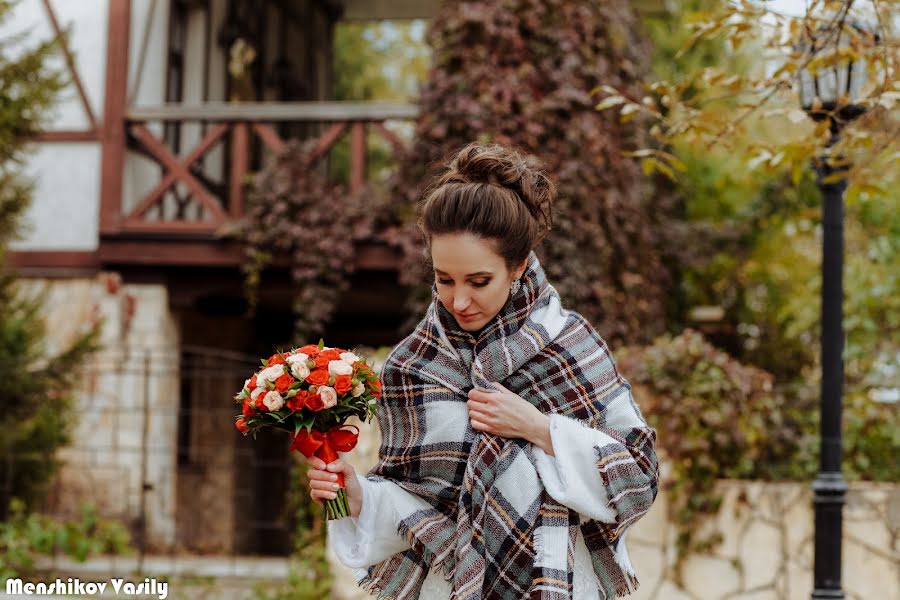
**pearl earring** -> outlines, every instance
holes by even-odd
[[[519,290],[521,286],[521,284],[520,279],[517,278],[512,281],[510,289],[512,294],[516,294]]]

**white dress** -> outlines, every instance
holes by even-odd
[[[549,456],[536,446],[532,447],[538,472],[547,491],[556,501],[576,511],[586,519],[614,522],[616,516],[597,470],[595,448],[618,442],[601,432],[587,427],[572,419],[561,415],[550,415],[550,430],[554,456]],[[390,506],[402,496],[402,502],[416,501],[427,507],[424,502],[396,485],[373,485],[363,476],[357,475],[363,490],[363,504],[358,518],[351,517],[328,522],[328,543],[342,564],[353,569],[357,581],[364,576],[368,567],[410,547],[397,532],[397,525],[390,517],[393,513]],[[598,584],[582,534],[579,528],[576,542],[573,595],[576,600],[599,600]],[[430,599],[450,598],[450,585],[438,571],[433,571],[425,578],[420,597]],[[622,536],[616,552],[617,562],[629,572],[633,573]]]

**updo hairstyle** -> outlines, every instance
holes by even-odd
[[[498,145],[485,145],[471,143],[459,151],[425,194],[419,206],[419,225],[424,235],[429,256],[432,236],[442,234],[469,233],[494,243],[495,249],[510,269],[521,264],[548,233],[552,224],[551,206],[556,196],[556,186],[533,160],[526,159],[514,150]]]

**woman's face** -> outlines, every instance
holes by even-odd
[[[431,240],[431,255],[439,297],[444,306],[454,317],[462,329],[468,331],[478,331],[497,315],[509,298],[511,282],[522,275],[527,264],[527,259],[512,272],[508,269],[504,260],[488,241],[468,233],[434,235]]]

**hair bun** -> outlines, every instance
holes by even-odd
[[[552,225],[552,205],[556,196],[556,186],[544,171],[538,160],[532,156],[524,157],[514,150],[497,144],[485,145],[477,143],[470,143],[458,152],[448,166],[438,185],[449,183],[477,183],[499,186],[513,190],[527,208],[529,212],[546,233]]]

